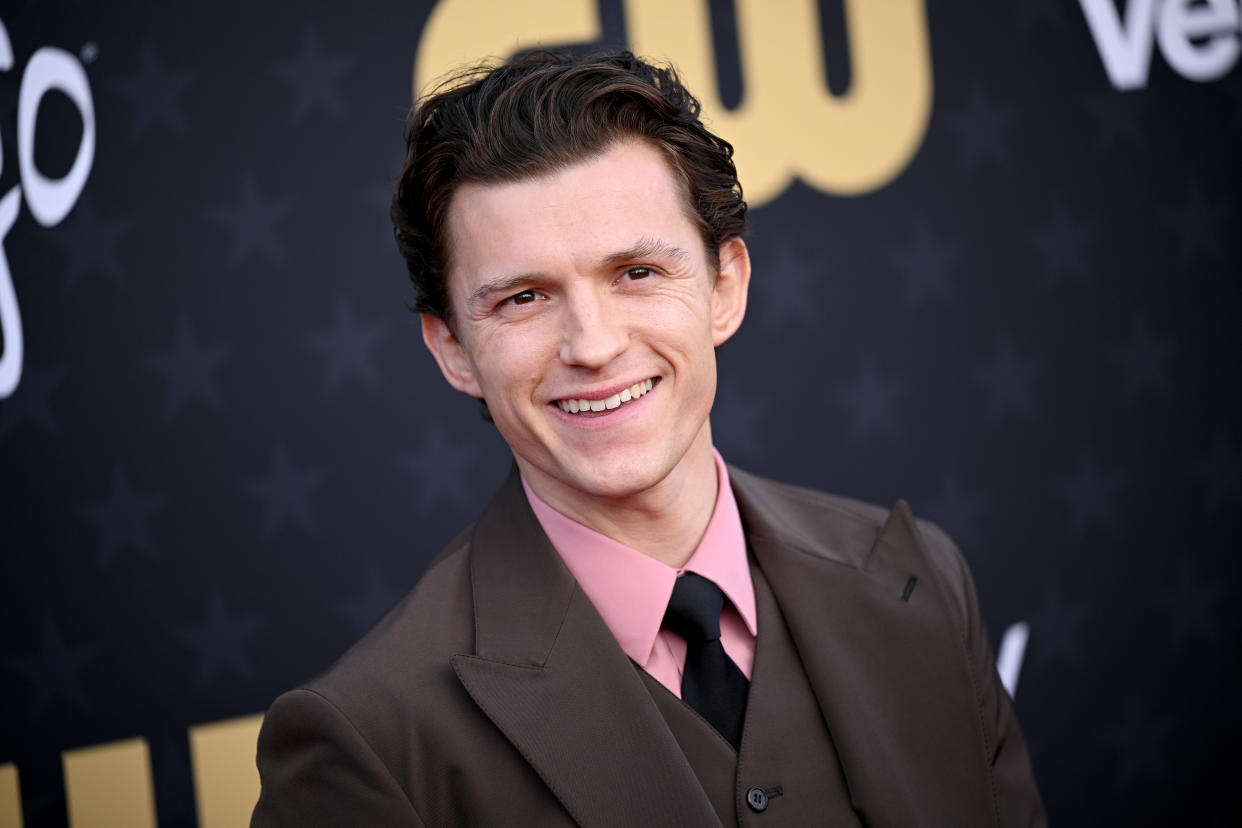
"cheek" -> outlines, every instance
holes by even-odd
[[[539,384],[545,373],[548,359],[546,355],[546,344],[536,331],[516,328],[480,338],[478,343],[479,367],[485,390],[494,395],[513,398],[525,398]]]
[[[679,349],[689,353],[696,354],[713,348],[711,317],[707,308],[697,302],[674,303],[666,307],[665,312],[654,322],[655,330],[663,332],[663,336],[671,342],[675,342]]]

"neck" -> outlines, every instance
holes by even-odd
[[[552,484],[539,473],[530,474],[522,467],[523,474],[532,490],[551,507],[580,523],[673,568],[681,568],[694,553],[711,519],[717,498],[718,477],[711,445],[710,428],[706,424],[687,453],[668,475],[654,485],[622,496],[602,497]]]

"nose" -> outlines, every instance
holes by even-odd
[[[575,292],[567,296],[564,326],[564,336],[559,356],[565,364],[595,369],[603,368],[613,359],[623,352],[628,342],[628,331],[620,311],[594,290],[589,289]]]

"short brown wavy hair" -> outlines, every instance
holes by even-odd
[[[405,259],[414,290],[413,311],[433,314],[454,327],[446,280],[451,254],[447,240],[449,206],[456,189],[466,183],[504,183],[526,179],[577,164],[626,139],[645,140],[662,152],[687,192],[687,212],[700,231],[709,261],[718,268],[718,249],[725,240],[744,233],[746,209],[732,156],[732,146],[703,127],[698,100],[682,85],[673,67],[655,65],[622,50],[584,54],[541,50],[521,54],[501,64],[475,66],[454,74],[418,103],[407,120],[405,165],[395,190],[390,213],[399,250]]]

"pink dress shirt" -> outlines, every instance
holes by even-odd
[[[718,492],[713,514],[698,547],[682,569],[673,568],[564,516],[540,499],[523,480],[524,492],[539,522],[566,565],[602,617],[626,654],[679,698],[686,650],[685,639],[660,627],[677,575],[690,570],[715,582],[729,599],[721,618],[721,641],[727,653],[749,680],[753,664],[757,625],[754,591],[747,559],[745,537],[724,461],[713,448],[718,478]]]

